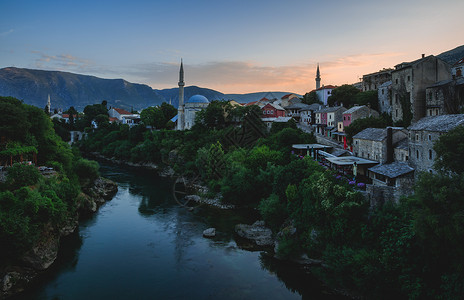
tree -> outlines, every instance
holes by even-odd
[[[163,102],[160,107],[160,108],[163,113],[164,117],[166,121],[167,122],[173,118],[178,113],[177,109],[173,106],[165,102]]]
[[[95,119],[95,117],[101,114],[108,115],[108,111],[107,111],[106,107],[101,104],[95,104],[91,105],[87,105],[84,109],[85,118],[86,118],[89,124],[90,124],[91,121]]]
[[[152,106],[142,110],[141,115],[141,119],[143,123],[147,126],[152,126],[157,129],[163,129],[166,125],[167,121],[165,117],[161,108],[159,107]]]
[[[437,154],[437,157],[435,161],[435,168],[444,172],[449,172],[459,174],[464,174],[464,126],[460,125],[441,136],[438,140],[434,145],[434,149]]]
[[[229,102],[215,100],[209,103],[207,108],[197,113],[195,119],[195,123],[202,124],[210,128],[224,128],[230,119],[230,112],[232,111],[232,107]]]
[[[356,95],[361,91],[352,85],[345,84],[341,86],[336,88],[332,91],[332,95],[328,98],[328,102],[329,106],[337,106],[342,104],[344,107],[349,108],[354,100]]]
[[[31,125],[27,118],[27,116],[24,111],[21,101],[12,97],[0,97],[0,111],[5,112],[0,119],[0,136],[7,139],[20,140],[24,139]]]
[[[301,98],[302,102],[303,103],[308,104],[308,105],[316,103],[317,104],[323,104],[318,98],[317,93],[314,91],[309,92],[311,93],[307,93]]]
[[[369,91],[357,93],[354,98],[353,102],[354,104],[370,106],[370,108],[375,109],[373,110],[378,110],[378,92],[375,90],[371,91]]]

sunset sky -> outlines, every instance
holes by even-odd
[[[322,83],[335,85],[357,82],[362,75],[420,58],[421,54],[438,54],[464,44],[463,23],[464,0],[431,1],[427,0],[352,1],[249,0],[143,1],[139,0],[127,1],[67,1],[15,1],[0,1],[0,68],[12,66],[27,68],[67,71],[107,78],[123,78],[131,82],[147,84],[156,89],[177,87],[179,62],[183,57],[186,84],[210,88],[226,93],[242,93],[262,91],[285,91],[303,94],[315,88],[316,63],[320,64]]]

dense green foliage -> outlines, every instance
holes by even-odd
[[[351,85],[345,84],[333,89],[332,94],[328,99],[328,102],[329,106],[337,106],[342,105],[347,108],[351,107],[354,103],[355,96],[359,93],[360,93],[360,90],[353,86]]]
[[[302,102],[302,103],[310,105],[313,104],[323,104],[318,98],[316,92],[314,91],[310,91],[312,92],[307,93],[301,98]]]
[[[454,173],[459,174],[464,174],[464,126],[461,125],[448,132],[446,135],[441,136],[441,138],[435,143],[434,148],[436,152],[438,157],[435,162],[435,167],[443,171],[448,170]]]
[[[176,109],[171,105],[164,102],[160,106],[156,106],[145,108],[147,109],[142,110],[141,115],[141,119],[143,123],[147,126],[151,126],[157,129],[169,129],[173,128],[174,123],[170,121],[177,113],[177,109]]]
[[[314,137],[294,128],[294,124],[276,125],[268,132],[255,136],[255,141],[243,143],[243,128],[252,128],[244,122],[241,127],[230,127],[234,122],[246,120],[247,113],[240,112],[238,108],[225,111],[219,102],[207,113],[202,113],[193,129],[186,131],[149,131],[144,128],[114,125],[94,131],[80,146],[84,151],[99,151],[108,156],[135,162],[149,162],[169,164],[178,172],[187,175],[199,175],[212,192],[220,192],[226,202],[258,208],[264,220],[277,236],[279,243],[277,254],[281,257],[293,257],[303,254],[323,261],[325,267],[312,267],[311,270],[333,286],[350,290],[368,298],[387,299],[395,297],[417,299],[433,298],[460,299],[464,291],[464,223],[462,218],[464,209],[464,182],[461,169],[453,164],[452,157],[464,157],[462,128],[441,136],[436,148],[441,173],[422,175],[417,183],[415,195],[403,199],[398,203],[388,203],[380,207],[371,208],[368,201],[344,179],[327,170],[309,158],[302,159],[291,154],[291,144],[314,142]],[[372,126],[376,122],[383,122],[382,127],[392,123],[387,119],[367,119],[366,124],[353,122],[359,131],[365,126]]]
[[[3,163],[17,162],[13,166],[6,168],[7,174],[6,181],[0,184],[0,265],[25,253],[39,238],[46,228],[57,231],[69,217],[73,217],[80,204],[79,196],[81,188],[73,167],[74,163],[81,161],[53,130],[52,122],[42,109],[27,105],[16,99],[8,97],[0,97],[0,107],[8,109],[12,114],[7,113],[0,123],[1,129],[0,133],[1,137],[0,150]],[[52,167],[57,171],[54,175],[46,177],[39,173],[37,166],[19,163],[22,159],[27,160],[32,160],[32,155],[37,155],[37,164]],[[86,173],[86,178],[91,179],[90,174]]]

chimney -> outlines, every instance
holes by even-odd
[[[387,131],[386,146],[386,164],[392,163],[393,161],[393,156],[394,152],[393,145],[392,128],[391,127],[387,127]]]
[[[426,57],[425,56],[425,54],[422,54],[422,58]]]

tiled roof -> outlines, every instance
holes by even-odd
[[[411,167],[405,162],[392,162],[394,163],[387,164],[383,164],[379,165],[369,168],[369,171],[386,176],[390,178],[395,178],[405,174],[407,174],[414,171],[415,170]]]
[[[309,106],[309,107],[301,109],[303,111],[309,110],[316,111],[320,109],[325,108],[325,106],[321,104],[314,103],[310,105]]]
[[[117,108],[112,108],[119,113],[121,115],[131,115],[131,113],[123,109]]]
[[[251,101],[253,102],[246,103],[245,106],[247,106],[256,105],[258,101]]]
[[[110,117],[109,120],[109,122],[113,122],[118,120],[118,118],[112,117]]]
[[[450,79],[437,82],[436,83],[432,85],[427,87],[428,88],[430,88],[442,86],[450,83],[454,81],[456,85],[464,85],[464,78],[460,78],[453,80],[454,79]]]
[[[286,110],[279,105],[274,103],[269,103],[264,106],[263,107],[267,106],[268,105],[269,105],[278,110]]]
[[[375,141],[383,141],[387,136],[387,129],[385,128],[367,128],[352,137],[354,138],[352,139],[361,139]]]
[[[367,106],[363,105],[361,106],[355,106],[349,109],[342,114],[351,114],[362,108],[364,108]]]
[[[281,99],[285,99],[289,98],[289,96],[293,95],[291,94],[286,94],[288,95],[284,95]]]
[[[316,90],[316,91],[320,90],[329,89],[335,89],[336,87],[337,86],[329,85],[325,85],[327,86],[323,86],[317,89]]]
[[[408,138],[405,138],[401,140],[394,145],[394,148],[402,149],[404,150],[408,150],[409,146],[409,143]]]
[[[311,106],[303,103],[295,103],[285,107],[285,109],[303,109],[308,108]]]
[[[464,114],[455,114],[451,115],[443,115],[426,117],[421,119],[417,122],[411,125],[408,129],[411,130],[421,130],[441,132],[447,132],[459,125],[464,125]]]
[[[342,106],[338,106],[334,107],[327,107],[322,109],[316,112],[320,113],[318,112],[325,113],[330,113],[338,111],[339,109],[343,109],[344,111],[347,109]]]

